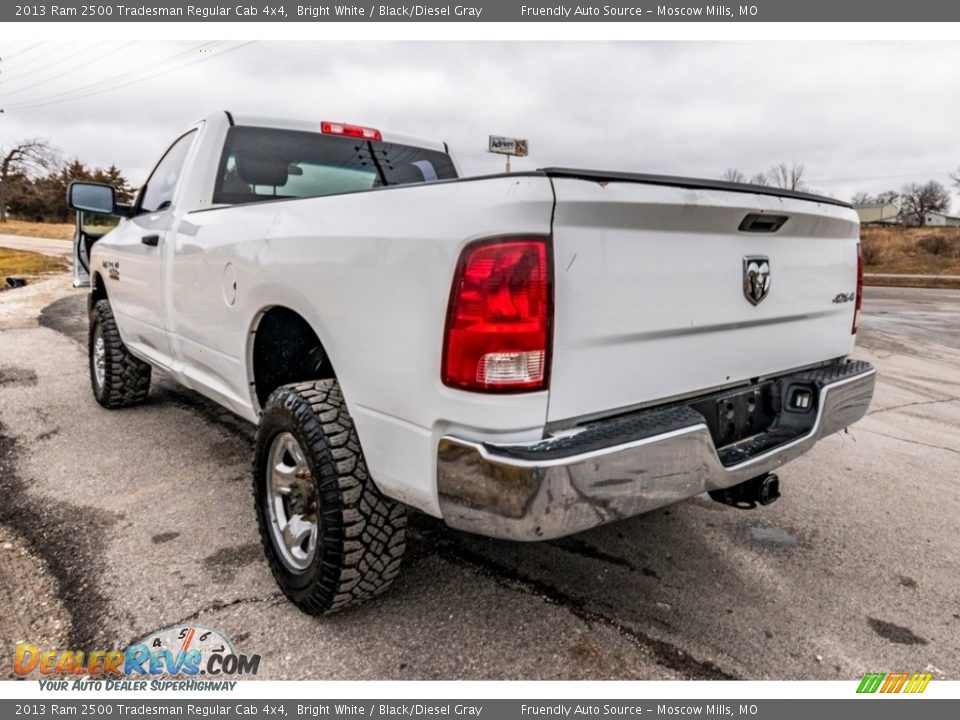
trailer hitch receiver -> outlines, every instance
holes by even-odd
[[[753,478],[734,486],[720,490],[709,491],[709,496],[715,501],[741,509],[752,509],[759,505],[767,506],[777,500],[780,496],[780,485],[778,476],[772,473],[768,473]]]

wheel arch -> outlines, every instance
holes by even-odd
[[[336,379],[336,374],[327,349],[315,327],[298,311],[286,305],[276,304],[261,308],[254,317],[250,325],[246,352],[247,372],[252,406],[258,415],[271,393],[282,385],[310,380]]]
[[[106,285],[100,272],[95,272],[91,275],[90,282],[90,289],[87,300],[88,306],[88,315],[92,310],[94,305],[101,300],[109,300]]]

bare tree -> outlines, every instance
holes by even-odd
[[[736,183],[743,183],[746,179],[743,173],[738,168],[728,168],[723,172],[722,179],[725,181]]]
[[[958,191],[960,191],[960,168],[954,173],[951,173],[950,176],[954,186],[958,187]]]
[[[895,204],[900,200],[900,195],[897,191],[889,190],[879,193],[875,198],[876,202],[886,205],[887,204]]]
[[[7,204],[11,183],[18,178],[26,178],[54,170],[59,163],[59,152],[45,140],[40,137],[21,141],[10,148],[0,147],[0,222],[6,222]]]
[[[771,184],[767,176],[763,173],[757,173],[750,178],[749,183],[754,185],[763,186],[768,186]]]
[[[795,163],[789,166],[784,162],[774,166],[768,170],[767,175],[770,184],[778,188],[783,189],[796,191],[805,189],[805,184],[803,178],[805,169],[803,164],[799,164]]]
[[[851,200],[851,205],[859,206],[871,204],[877,201],[875,197],[866,192],[861,191],[854,194]]]
[[[925,226],[927,214],[931,212],[945,212],[949,206],[950,198],[948,191],[942,184],[936,181],[930,181],[925,184],[911,183],[904,186],[900,194],[901,202],[901,211],[905,222],[910,225]]]

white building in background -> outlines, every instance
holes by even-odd
[[[899,224],[899,217],[900,211],[897,205],[888,201],[887,203],[866,203],[853,206],[859,217],[861,224]]]
[[[960,217],[952,216],[939,212],[927,212],[925,215],[925,226],[940,227],[960,227]]]

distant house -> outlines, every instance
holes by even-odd
[[[890,202],[885,203],[866,203],[853,206],[859,217],[861,224],[898,224],[900,211],[896,205]]]
[[[960,227],[960,217],[952,216],[939,212],[927,212],[925,215],[925,226],[940,227]]]

